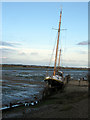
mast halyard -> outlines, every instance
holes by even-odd
[[[58,36],[57,43],[56,52],[55,59],[54,70],[53,74],[55,77],[56,67],[57,57],[58,51],[59,39],[60,33],[61,21],[62,10],[61,8],[60,15],[60,19],[59,23]]]

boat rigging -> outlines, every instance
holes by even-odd
[[[57,58],[58,54],[59,41],[61,26],[61,20],[62,14],[62,10],[61,8],[60,15],[59,26],[58,30],[58,34],[57,43],[56,50],[55,59],[54,68],[53,75],[51,76],[47,76],[45,79],[46,82],[47,80],[49,86],[50,85],[53,87],[57,87],[61,88],[64,84],[63,77],[63,72],[56,71]],[[58,67],[59,69],[60,62],[61,50],[60,48],[59,59],[58,63]]]

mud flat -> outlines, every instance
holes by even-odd
[[[86,81],[82,81],[79,86],[79,82],[75,80],[71,81],[69,81],[69,82],[62,91],[58,91],[56,94],[49,96],[41,101],[41,102],[36,105],[32,106],[21,106],[16,108],[12,108],[8,110],[3,110],[2,113],[2,117],[3,119],[7,118],[11,119],[10,118],[28,118],[88,118],[88,82]]]

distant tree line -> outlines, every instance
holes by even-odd
[[[0,64],[0,67],[19,67],[32,68],[55,68],[53,66],[51,67],[52,66],[48,66],[34,65],[30,65],[16,64]],[[90,68],[85,68],[79,67],[81,68],[71,67],[59,67],[59,69],[69,69],[82,70],[90,70]],[[58,67],[57,66],[57,68],[58,68]]]

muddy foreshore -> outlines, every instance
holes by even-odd
[[[33,106],[22,106],[5,110],[2,111],[2,116],[3,120],[6,119],[14,118],[15,119],[21,119],[38,118],[88,118],[88,82],[86,81],[81,81],[80,86],[78,82],[79,81],[72,80],[74,81],[69,81],[68,85],[67,83],[64,89],[55,93],[54,94],[47,97],[42,100],[37,104]]]

